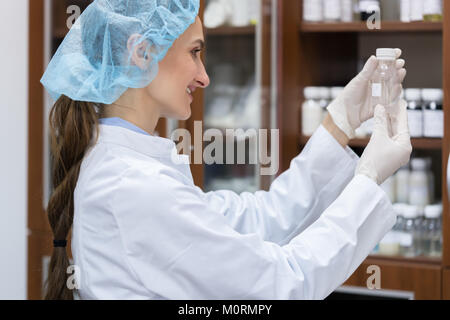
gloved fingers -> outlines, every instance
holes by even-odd
[[[381,105],[377,105],[375,108],[374,117],[374,133],[377,134],[381,134],[387,136],[389,136],[388,126],[388,122],[387,113],[385,107]]]
[[[401,83],[398,83],[393,86],[393,87],[391,95],[392,99],[391,101],[396,104],[398,103],[398,99],[399,99],[402,93],[403,89],[403,87]]]
[[[407,74],[407,72],[405,68],[400,68],[402,69],[397,70],[397,73],[395,79],[396,82],[401,83],[403,82]]]
[[[394,110],[393,114],[391,114],[391,123],[393,131],[393,135],[394,137],[402,135],[406,133],[409,135],[408,117],[407,112],[407,102],[403,99],[401,99]]]
[[[404,67],[406,62],[405,61],[404,59],[397,59],[396,62],[396,69],[400,69]]]
[[[395,51],[396,55],[396,59],[399,59],[402,54],[402,50],[398,48],[396,48]]]
[[[378,59],[374,56],[372,55],[368,60],[365,65],[363,69],[360,74],[360,76],[364,78],[364,80],[369,81],[372,76],[372,75],[376,70],[378,66]]]

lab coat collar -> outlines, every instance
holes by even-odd
[[[178,170],[192,180],[192,176],[189,164],[189,155],[179,155],[175,144],[172,140],[152,135],[145,135],[122,127],[100,124],[99,127],[99,135],[98,142],[103,143],[119,145],[130,149],[153,158],[157,158],[162,162]]]

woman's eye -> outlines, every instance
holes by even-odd
[[[196,57],[199,55],[197,54],[203,50],[199,49],[195,49],[190,52]]]

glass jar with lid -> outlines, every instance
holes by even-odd
[[[424,114],[424,136],[430,138],[443,138],[444,132],[444,124],[443,101],[443,89],[422,89],[422,95]]]

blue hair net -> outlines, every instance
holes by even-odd
[[[115,102],[128,88],[142,88],[148,85],[156,76],[158,72],[158,63],[163,59],[175,40],[194,22],[199,10],[199,0],[95,0],[83,13],[77,20],[65,38],[50,62],[41,80],[42,83],[55,101],[63,94],[74,100],[108,104]],[[140,54],[147,59],[145,65],[137,66],[132,62],[131,57],[133,50],[138,44]],[[131,50],[129,50],[129,40],[131,35],[137,35],[131,45]]]

